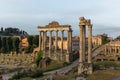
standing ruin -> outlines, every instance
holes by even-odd
[[[92,45],[92,25],[90,19],[85,19],[83,16],[82,18],[81,16],[79,25],[80,29],[80,43],[79,47],[80,45],[79,56],[79,60],[78,71],[78,75],[82,74],[83,73],[92,74],[92,63],[91,59]],[[88,26],[88,52],[85,51],[87,51],[86,46],[86,26]]]
[[[69,61],[69,54],[71,53],[72,49],[72,30],[70,25],[59,25],[59,23],[55,21],[52,22],[45,26],[38,26],[39,34],[39,49],[43,51],[44,51],[44,56],[42,57],[49,57],[56,60],[63,60],[65,59],[68,63]],[[67,48],[66,52],[63,48],[64,44],[63,45],[64,38],[64,34],[65,30],[67,33]],[[58,49],[58,32],[60,32],[61,47],[62,48]],[[54,39],[55,44],[53,46],[53,37],[52,33],[55,32],[55,39],[54,37],[55,41]],[[49,40],[47,44],[47,36]],[[49,33],[49,34],[48,36],[47,34],[48,31]],[[49,46],[48,48],[50,49],[47,49],[46,47]],[[55,46],[54,47],[54,48],[51,47]]]

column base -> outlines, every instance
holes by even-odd
[[[68,54],[66,54],[66,62],[70,63],[70,55]]]
[[[83,74],[81,73],[88,74],[92,74],[93,72],[92,63],[80,62],[79,66],[78,67],[78,75]]]
[[[84,72],[83,68],[84,66],[82,62],[80,62],[80,64],[78,66],[78,75],[80,75]]]
[[[93,70],[92,63],[89,63],[88,72],[86,73],[91,74],[93,73]]]

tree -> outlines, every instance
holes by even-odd
[[[6,44],[6,37],[2,37],[1,42],[2,40],[2,46],[1,51],[2,53],[6,53],[7,52],[6,47],[7,49]]]
[[[13,44],[12,46],[13,42],[11,37],[9,37],[8,39],[7,37],[6,44],[7,48],[7,52],[11,52],[13,48]]]
[[[38,47],[39,43],[39,35],[35,35],[33,38],[33,44],[36,46],[34,47]]]
[[[19,38],[15,37],[11,39],[13,39],[13,52],[14,50],[17,54],[19,51],[19,45],[20,41]]]
[[[37,68],[38,67],[41,60],[42,60],[43,52],[44,51],[38,51],[36,61]]]
[[[3,27],[1,27],[1,31],[3,32]]]

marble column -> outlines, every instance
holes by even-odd
[[[55,42],[55,53],[57,53],[58,45],[58,31],[56,31]]]
[[[39,48],[41,51],[41,38],[42,40],[41,35],[41,30],[39,33]]]
[[[91,60],[92,56],[91,58],[92,48],[92,25],[89,25],[88,28],[88,63],[91,63]]]
[[[50,32],[49,39],[49,57],[51,57],[52,45],[52,31],[48,31]]]

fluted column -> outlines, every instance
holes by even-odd
[[[56,31],[55,42],[55,53],[57,53],[58,45],[58,31]]]
[[[91,58],[92,46],[92,25],[89,25],[88,28],[88,63],[91,63]]]
[[[51,57],[51,53],[52,47],[52,31],[50,31],[49,40],[49,57]]]
[[[41,51],[41,38],[42,40],[41,35],[41,30],[39,33],[39,48]]]

